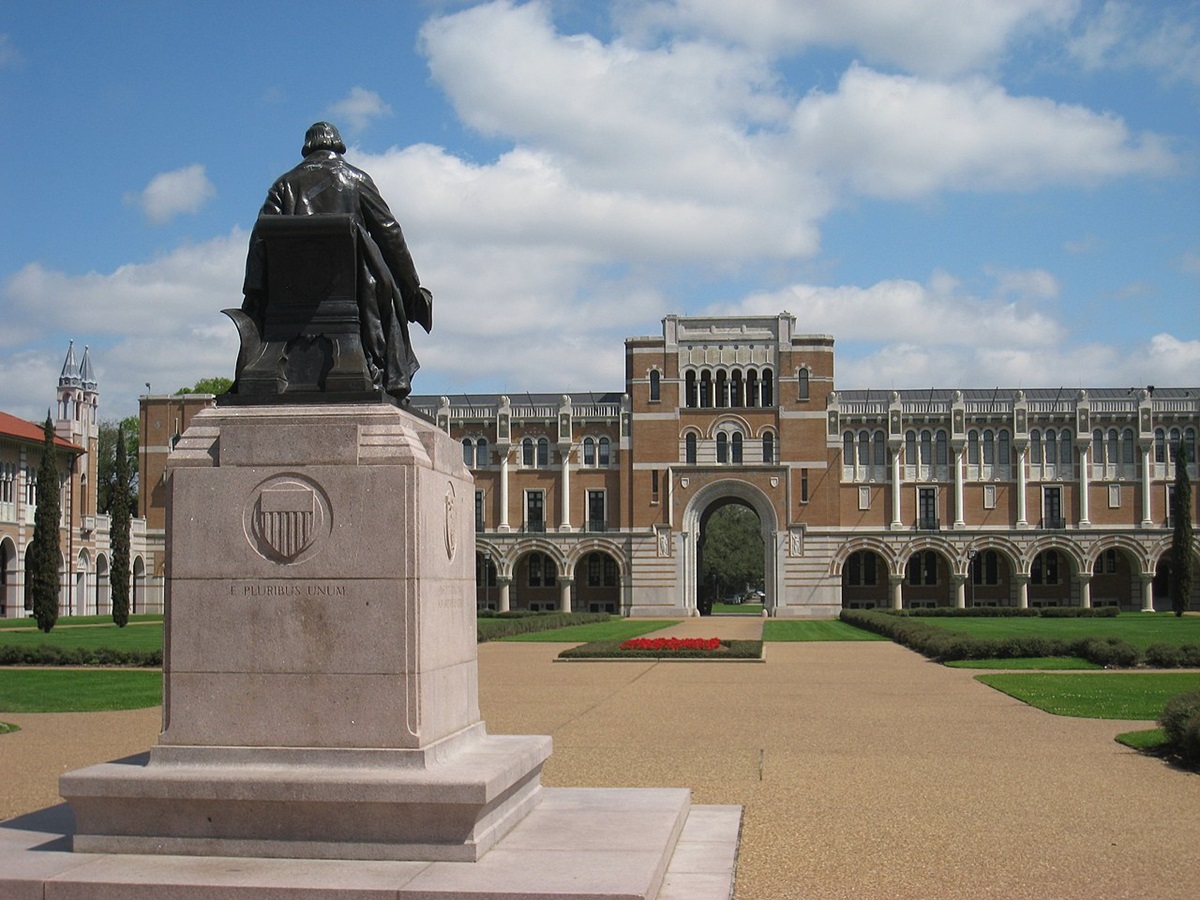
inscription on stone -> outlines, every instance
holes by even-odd
[[[347,585],[335,582],[317,581],[296,581],[291,580],[260,583],[228,582],[228,595],[232,597],[260,598],[273,597],[322,597],[339,598],[348,596]]]

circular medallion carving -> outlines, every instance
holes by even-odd
[[[317,554],[332,531],[332,518],[329,500],[324,491],[315,481],[298,474],[282,474],[266,479],[253,490],[244,509],[243,521],[246,537],[252,548],[265,559],[285,565],[302,562]]]

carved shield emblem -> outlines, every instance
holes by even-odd
[[[447,487],[444,501],[445,505],[445,539],[448,558],[453,561],[457,548],[458,516],[455,491],[452,482]]]
[[[266,559],[285,564],[294,563],[312,555],[320,541],[328,535],[331,529],[328,502],[319,486],[300,476],[277,476],[261,484],[253,493],[244,516],[248,538],[256,551]]]

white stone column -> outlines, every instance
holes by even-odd
[[[1142,513],[1141,528],[1152,527],[1151,496],[1151,463],[1150,459],[1151,445],[1141,446],[1142,460],[1142,475],[1141,482],[1142,492]]]
[[[891,598],[892,608],[897,610],[902,609],[903,598],[902,591],[904,576],[889,575],[889,583]]]
[[[1091,455],[1089,446],[1080,447],[1079,456],[1080,471],[1079,476],[1079,526],[1085,527],[1090,525],[1089,512],[1089,468]]]
[[[965,526],[964,511],[964,449],[957,446],[954,450],[955,470],[955,493],[954,497],[955,511],[954,528],[961,528]]]
[[[1017,527],[1024,527],[1028,526],[1027,507],[1027,483],[1026,460],[1028,450],[1027,446],[1023,446],[1018,453],[1017,458],[1018,485],[1017,490]]]
[[[1029,575],[1017,575],[1015,580],[1018,588],[1018,609],[1029,609],[1028,595]]]
[[[1154,600],[1153,575],[1146,573],[1140,573],[1140,579],[1142,598],[1142,612],[1154,612]]]
[[[561,509],[559,531],[568,532],[572,530],[570,519],[570,476],[571,472],[570,461],[570,444],[560,446],[560,452],[562,460],[561,467]],[[587,512],[585,509],[585,517]]]
[[[561,577],[559,579],[560,597],[559,608],[561,612],[568,613],[572,611],[571,590],[573,583],[573,578]]]
[[[955,591],[955,607],[963,610],[966,606],[966,589],[967,577],[955,573],[952,577]]]
[[[511,578],[503,577],[498,577],[497,582],[499,590],[499,596],[497,608],[499,612],[510,612],[510,592]]]
[[[892,516],[891,529],[896,530],[901,529],[901,498],[902,470],[900,462],[901,451],[899,447],[891,449],[892,457]]]
[[[1082,608],[1091,609],[1091,597],[1090,586],[1093,575],[1085,573],[1078,576],[1080,585],[1080,599]]]
[[[499,522],[497,528],[498,532],[506,532],[510,531],[509,518],[509,450],[505,447],[500,454],[500,473]]]

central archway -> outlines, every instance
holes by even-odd
[[[775,613],[779,600],[779,533],[777,512],[770,499],[754,485],[734,479],[725,479],[706,485],[698,490],[687,503],[682,516],[683,552],[681,579],[681,606],[692,615],[698,614],[699,577],[699,544],[703,523],[711,512],[729,503],[739,503],[748,507],[758,516],[763,544],[764,609],[771,615]]]

